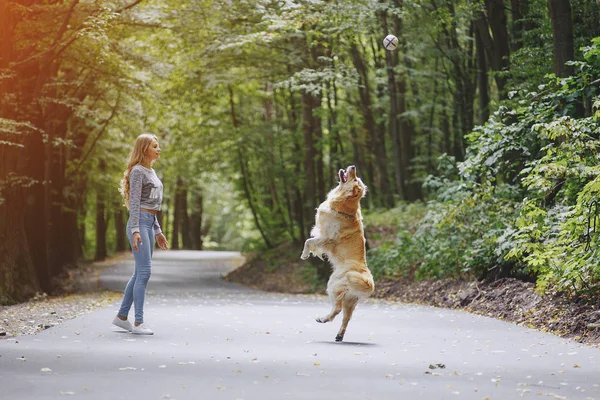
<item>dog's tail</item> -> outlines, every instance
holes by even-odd
[[[356,271],[347,271],[346,276],[351,288],[355,291],[360,293],[365,296],[370,296],[374,291],[374,284],[372,276],[369,272],[365,272],[361,273]]]

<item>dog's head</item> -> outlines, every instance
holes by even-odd
[[[328,196],[332,206],[338,211],[352,214],[356,212],[360,206],[360,199],[366,195],[367,187],[356,174],[356,167],[352,165],[347,167],[346,169],[340,169],[338,173],[339,182],[337,187],[330,192]]]

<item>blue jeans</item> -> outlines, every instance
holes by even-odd
[[[135,314],[135,323],[143,323],[143,311],[146,287],[151,274],[151,262],[155,240],[153,228],[156,216],[155,215],[144,211],[140,211],[139,227],[142,245],[138,244],[139,251],[133,250],[132,233],[128,222],[127,227],[127,235],[131,246],[135,261],[135,266],[134,273],[125,287],[123,300],[118,313],[119,316],[127,317],[133,302]]]

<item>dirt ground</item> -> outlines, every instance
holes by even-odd
[[[430,280],[415,282],[410,282],[399,280],[376,280],[376,290],[373,297],[390,300],[462,310],[495,318],[569,338],[591,345],[600,347],[600,298],[593,304],[587,304],[572,302],[560,297],[538,294],[533,283],[524,282],[511,278],[505,278],[491,282],[440,280]],[[308,261],[299,260],[301,249],[289,245],[277,251],[260,257],[247,257],[250,261],[238,269],[230,273],[225,279],[259,289],[269,291],[292,293],[324,293],[325,287],[318,280]]]
[[[99,276],[101,271],[129,257],[129,253],[121,253],[101,262],[87,262],[65,269],[67,270],[52,282],[56,289],[52,295],[41,293],[28,301],[10,306],[0,306],[0,340],[25,335],[34,334],[69,320],[109,305],[118,300],[123,294],[100,289]]]

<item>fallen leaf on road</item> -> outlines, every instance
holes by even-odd
[[[443,364],[437,363],[439,364],[431,364],[429,365],[429,369],[434,369],[439,368],[444,369],[446,366]]]
[[[40,371],[43,372],[51,372],[53,371],[49,368],[45,367],[43,369],[42,367]]]

